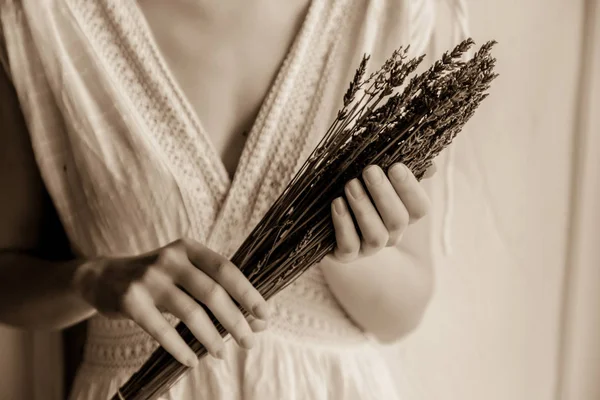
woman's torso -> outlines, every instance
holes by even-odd
[[[142,0],[139,4],[155,40],[171,72],[188,99],[232,178],[247,135],[256,119],[260,107],[281,65],[299,30],[308,8],[309,0],[280,1],[266,0],[255,2],[226,1],[214,2]]]
[[[138,5],[114,0],[49,0],[42,2],[11,0],[2,3],[2,16],[13,77],[29,126],[40,170],[76,252],[83,256],[140,254],[189,235],[229,257],[265,213],[329,125],[362,52],[372,53],[375,66],[395,48],[409,40],[413,11],[422,25],[430,16],[419,1],[381,0],[314,0],[308,5],[299,0],[285,19],[271,19],[285,33],[273,39],[266,21],[256,33],[244,26],[234,30],[240,42],[223,34],[223,48],[203,37],[214,34],[210,27],[175,27],[173,31],[184,36],[181,47],[172,45],[166,18],[159,24],[154,21],[166,14],[159,1]],[[217,364],[209,358],[189,375],[171,397],[187,399],[194,391],[216,399],[256,399],[284,393],[297,393],[299,399],[351,398],[348,393],[370,393],[373,399],[391,387],[386,371],[367,335],[351,321],[332,295],[317,265],[272,301],[274,312],[270,330],[249,354],[229,342],[227,363]],[[97,316],[91,320],[83,365],[75,385],[74,398],[101,398],[114,391],[150,354],[157,344],[132,323]],[[280,384],[266,383],[256,370],[257,365]],[[204,392],[197,385],[215,386]],[[201,58],[194,49],[207,49]],[[238,135],[248,129],[246,141]],[[250,17],[269,20],[259,13]]]

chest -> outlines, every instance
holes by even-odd
[[[286,1],[264,0],[252,2],[225,1],[199,5],[200,2],[146,0],[139,3],[159,49],[173,77],[195,112],[230,175],[234,173],[248,133],[299,30],[310,0],[292,0]]]

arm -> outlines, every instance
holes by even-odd
[[[268,311],[267,303],[240,271],[223,256],[190,239],[182,238],[152,252],[134,257],[85,260],[74,260],[69,251],[64,232],[42,182],[33,154],[30,141],[17,98],[7,76],[3,73],[0,77],[0,218],[0,322],[23,328],[61,328],[79,322],[99,311],[110,317],[131,319],[144,329],[181,363],[193,367],[198,361],[196,355],[160,311],[168,312],[181,320],[213,356],[222,358],[223,339],[199,301],[212,312],[222,325],[242,347],[252,348],[254,341],[252,332],[264,329]],[[251,326],[233,300],[235,300],[254,316]]]
[[[51,202],[47,194],[34,159],[30,141],[16,95],[4,68],[0,68],[0,188],[0,271],[0,322],[24,328],[61,328],[78,322],[92,315],[94,311],[92,307],[76,296],[71,284],[79,262],[71,260],[66,239]]]
[[[417,328],[425,312],[433,293],[434,283],[433,262],[429,248],[429,218],[425,218],[408,228],[399,246],[386,248],[373,255],[359,259],[347,264],[339,263],[331,256],[322,261],[325,278],[330,288],[346,312],[360,327],[369,332],[383,342],[393,342],[405,336]]]
[[[433,261],[431,245],[431,217],[427,217],[430,201],[424,187],[407,168],[396,165],[389,169],[387,179],[379,167],[371,166],[363,171],[364,187],[351,181],[346,186],[347,207],[341,198],[332,203],[332,215],[337,244],[336,249],[322,261],[323,271],[328,284],[342,306],[358,325],[384,342],[391,342],[401,338],[417,327],[432,295],[433,287]]]
[[[61,329],[75,324],[94,315],[96,310],[87,303],[73,290],[72,282],[79,263],[75,261],[67,262],[50,262],[34,256],[8,250],[0,256],[0,322],[24,329]]]

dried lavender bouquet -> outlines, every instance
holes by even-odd
[[[368,57],[363,58],[343,99],[343,107],[319,144],[284,191],[231,259],[266,299],[279,292],[334,248],[335,238],[330,213],[330,204],[337,197],[344,195],[343,188],[347,181],[361,176],[361,171],[370,164],[377,164],[385,170],[394,162],[404,162],[419,180],[435,158],[451,142],[485,97],[491,82],[498,75],[492,72],[496,61],[490,54],[494,41],[487,42],[466,62],[461,58],[475,42],[468,38],[452,50],[446,53],[426,71],[413,77],[400,89],[422,61],[424,56],[407,60],[407,49],[396,50],[378,71],[366,77]],[[158,348],[142,367],[115,395],[112,399],[156,399],[184,375],[187,368],[170,356],[163,348]],[[200,358],[208,352],[195,338],[183,323],[179,323],[177,330]],[[205,308],[223,337],[227,333],[209,310]]]

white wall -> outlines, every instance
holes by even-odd
[[[422,400],[552,400],[596,400],[600,398],[597,375],[600,371],[598,352],[600,291],[598,239],[600,235],[598,206],[600,195],[597,166],[600,152],[598,116],[586,129],[581,126],[582,106],[600,111],[599,90],[593,91],[596,103],[581,102],[580,80],[582,57],[585,0],[527,0],[483,1],[469,0],[473,38],[479,43],[494,38],[500,43],[495,49],[500,76],[494,84],[489,97],[456,142],[455,207],[452,228],[453,254],[446,256],[439,252],[436,296],[420,330],[401,345],[405,380],[416,387]],[[436,176],[435,219],[441,220],[444,207],[443,172]],[[576,154],[574,146],[586,135],[591,138],[586,152]],[[575,160],[587,163],[585,179],[581,177],[581,166],[574,172]],[[600,66],[596,52],[595,82],[597,89]],[[598,11],[587,23],[600,23]],[[577,238],[570,240],[569,231],[579,231]],[[576,199],[572,196],[575,192],[583,193]],[[592,45],[598,50],[600,39]]]
[[[600,317],[600,186],[600,1],[586,1],[585,17],[586,23],[584,48],[584,61],[580,76],[581,102],[578,108],[580,124],[576,127],[578,134],[574,153],[573,194],[572,224],[565,296],[564,332],[562,346],[561,380],[557,392],[563,400],[600,399]]]

